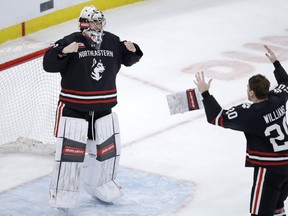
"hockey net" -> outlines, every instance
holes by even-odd
[[[54,145],[56,140],[53,134],[56,108],[58,100],[58,96],[60,89],[60,73],[48,73],[43,70],[42,62],[44,54],[51,45],[50,43],[35,43],[33,44],[23,44],[4,48],[0,48],[0,138],[0,153],[7,152],[26,152],[42,154],[52,154],[54,151]]]

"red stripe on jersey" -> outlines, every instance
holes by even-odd
[[[219,126],[224,127],[224,119],[222,115],[221,116],[219,120]]]
[[[246,156],[246,161],[252,164],[262,166],[275,166],[288,165],[288,161],[275,161],[271,162],[261,161],[254,160],[247,157]]]
[[[83,100],[85,101],[81,100],[71,99],[65,98],[61,96],[59,97],[61,101],[65,101],[77,104],[93,104],[108,103],[117,102],[117,99],[115,98],[110,99],[96,100]]]
[[[265,152],[255,151],[247,149],[247,152],[250,154],[262,156],[282,157],[287,157],[288,155],[288,154],[275,153],[269,152]]]
[[[81,95],[96,95],[109,94],[118,92],[116,90],[116,89],[107,90],[99,91],[80,91],[76,90],[64,89],[62,87],[62,92],[67,93],[71,93]]]

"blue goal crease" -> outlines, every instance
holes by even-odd
[[[166,215],[173,212],[182,207],[193,199],[193,195],[197,187],[194,182],[187,181],[183,181],[159,175],[127,168],[120,167],[117,177],[117,181],[123,189],[124,195],[118,200],[113,203],[108,205],[92,197],[83,190],[81,190],[80,196],[76,207],[67,211],[61,211],[49,206],[49,188],[51,175],[40,178],[0,194],[0,216],[14,216],[23,215],[23,212],[29,212],[29,216],[62,216],[66,215],[73,216],[84,215],[115,216],[119,215],[152,216]]]

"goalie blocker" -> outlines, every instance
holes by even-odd
[[[190,111],[201,109],[203,108],[202,96],[198,90],[198,89],[193,88],[195,89],[189,89],[185,91],[177,92],[173,94],[170,94],[166,96],[170,113],[170,115],[172,115],[180,113],[184,113]]]

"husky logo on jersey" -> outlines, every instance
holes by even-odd
[[[105,70],[105,68],[102,62],[101,61],[100,59],[97,63],[97,60],[95,59],[93,59],[93,64],[91,68],[93,69],[92,73],[91,74],[92,79],[97,80],[95,81],[99,81],[102,77],[102,74]]]

